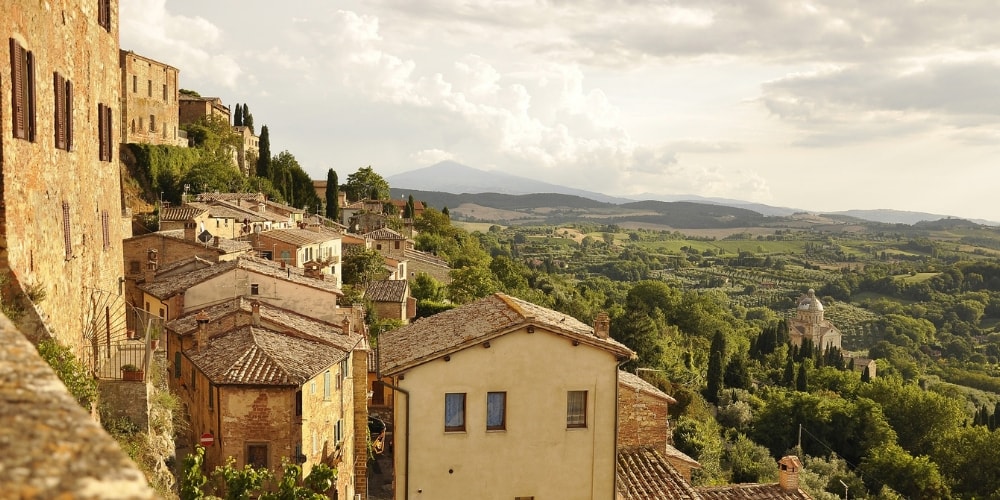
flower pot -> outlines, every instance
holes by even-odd
[[[159,340],[160,339],[151,339],[150,342],[151,350],[155,350],[154,351],[158,348]]]

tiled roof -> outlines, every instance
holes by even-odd
[[[748,483],[721,486],[705,487],[699,487],[695,489],[703,500],[740,500],[744,499],[763,500],[808,500],[812,498],[800,489],[795,491],[784,491],[778,483],[762,484]]]
[[[654,449],[649,446],[618,451],[616,472],[618,481],[618,498],[626,500],[701,499],[697,491]]]
[[[674,398],[660,390],[656,387],[635,374],[620,370],[619,373],[619,384],[664,400],[671,404],[675,404],[677,402]]]
[[[262,213],[257,209],[259,202],[248,201],[248,203],[238,204],[234,201],[215,200],[212,205],[228,208],[241,214],[239,218],[241,221],[244,217],[251,220],[251,222],[272,221],[286,221],[288,217],[276,213],[272,211],[266,211]]]
[[[258,300],[261,323],[267,329],[286,333],[293,332],[300,337],[304,336],[346,352],[365,347],[363,330],[358,329],[349,334],[344,334],[343,324],[331,323],[316,319],[281,308]],[[190,311],[182,317],[167,323],[166,328],[182,336],[194,334],[198,328],[197,317],[203,311],[211,324],[231,315],[240,315],[245,321],[236,320],[236,324],[249,325],[252,320],[252,299],[241,296],[197,311]],[[350,314],[350,309],[344,309],[345,314]]]
[[[197,207],[189,205],[178,207],[170,207],[162,208],[160,214],[160,221],[186,221],[194,219],[205,214],[206,210],[204,207]]]
[[[406,237],[393,230],[386,228],[380,228],[363,235],[365,238],[373,240],[406,240]]]
[[[623,358],[629,358],[635,354],[622,344],[612,339],[601,339],[595,336],[593,328],[567,315],[500,293],[496,293],[471,303],[421,319],[409,325],[381,334],[380,343],[381,372],[391,375],[425,362],[528,325],[537,325],[553,332],[611,352]]]
[[[262,193],[202,193],[197,196],[198,201],[203,201],[203,202],[219,200],[226,201],[247,200],[255,202],[263,201],[265,198]]]
[[[211,266],[215,263],[197,256],[192,256],[158,267],[156,271],[158,273],[168,274],[173,270],[193,264],[200,269],[206,268]]]
[[[367,240],[356,235],[348,234],[344,234],[342,237],[342,245],[367,245]]]
[[[669,460],[672,458],[686,463],[697,469],[702,468],[701,464],[692,458],[671,445],[668,445],[664,451],[663,456]]]
[[[365,291],[364,297],[374,302],[387,302],[402,303],[406,301],[407,297],[408,282],[405,280],[381,280],[369,282]]]
[[[215,264],[211,267],[191,272],[182,276],[175,276],[151,283],[140,284],[139,289],[162,300],[183,292],[195,285],[214,277],[238,268],[262,275],[311,287],[317,289],[342,295],[341,289],[337,286],[335,281],[308,277],[304,275],[304,270],[290,266],[281,269],[277,263],[247,255],[241,255],[233,260]]]
[[[261,233],[260,238],[268,238],[292,245],[298,247],[340,239],[340,235],[333,231],[315,231],[307,229],[291,228],[285,229],[277,229]]]
[[[191,362],[215,384],[281,385],[300,385],[346,357],[345,352],[317,341],[295,337],[259,327],[244,326],[230,332],[212,337],[207,346],[200,350],[193,348],[185,351]]]
[[[192,202],[187,205],[198,209],[202,209],[207,212],[210,217],[215,218],[220,218],[233,219],[241,224],[245,218],[250,222],[261,222],[266,219],[242,210],[237,210],[221,202],[208,203]]]
[[[447,261],[428,253],[410,249],[404,249],[404,257],[409,260],[418,261],[426,264],[448,268],[449,268]]]
[[[273,209],[279,210],[289,214],[304,214],[305,211],[291,206],[279,203],[269,200],[265,200],[265,204]]]
[[[193,245],[196,245],[203,248],[214,249],[222,253],[235,253],[247,251],[252,249],[251,245],[247,242],[238,240],[233,240],[228,238],[220,237],[218,241],[218,245],[216,248],[214,238],[207,244],[185,238],[183,229],[160,231],[156,233],[165,237],[169,237],[181,240]]]

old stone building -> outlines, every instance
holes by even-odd
[[[231,116],[229,107],[222,104],[221,98],[215,97],[200,97],[182,93],[178,95],[179,111],[179,122],[181,125],[198,122],[201,118],[212,117],[223,120],[229,125]]]
[[[28,334],[40,336],[50,333],[79,352],[94,352],[103,345],[97,332],[113,334],[124,327],[121,294],[123,215],[118,147],[121,140],[120,85],[117,0],[84,1],[56,0],[47,2],[5,2],[0,28],[8,54],[0,60],[0,215],[0,271],[35,300],[39,314],[31,310],[19,321]]]
[[[788,320],[789,337],[792,343],[797,346],[801,346],[804,339],[809,339],[816,348],[823,350],[831,347],[842,348],[842,333],[829,321],[824,318],[824,308],[820,300],[816,297],[813,289],[809,289],[807,293],[798,300],[796,311],[796,316]]]
[[[121,50],[119,57],[121,73],[121,96],[123,142],[187,146],[187,139],[179,129],[178,78],[179,70],[167,64],[147,58],[130,51]]]
[[[206,449],[205,463],[209,469],[225,463],[227,457],[234,457],[237,466],[252,465],[280,472],[283,459],[303,465],[305,475],[314,464],[323,463],[338,468],[336,498],[355,498],[356,491],[365,499],[367,450],[366,365],[368,347],[362,312],[344,308],[344,316],[336,323],[317,320],[272,305],[237,297],[167,323],[170,390],[180,396],[190,422],[190,435],[181,439],[190,448],[205,434],[212,436],[215,442]]]
[[[259,138],[249,126],[234,126],[233,131],[241,138],[237,150],[237,164],[243,174],[248,177],[255,174],[256,163],[259,156]]]

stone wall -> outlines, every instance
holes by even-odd
[[[2,176],[2,220],[7,254],[0,254],[0,273],[11,272],[25,290],[33,290],[40,316],[50,332],[80,355],[89,343],[85,332],[107,312],[112,317],[121,317],[124,304],[106,299],[118,294],[122,255],[121,192],[119,162],[120,122],[120,73],[118,69],[118,0],[110,0],[110,30],[99,24],[98,1],[56,0],[48,2],[8,2],[0,19],[0,32],[30,52],[33,60],[35,133],[33,140],[14,138],[11,130],[12,66],[8,57],[0,59],[0,111],[5,117],[0,123],[0,172]],[[72,131],[69,149],[56,148],[55,120],[56,100],[54,73],[63,76],[73,86],[68,116]],[[111,107],[111,161],[101,160],[98,105]]]
[[[149,403],[151,387],[145,382],[137,381],[109,380],[101,380],[99,385],[101,404],[104,408],[101,418],[126,418],[135,425],[143,432],[149,432]]]
[[[618,448],[628,448],[640,446],[649,446],[662,453],[666,448],[669,441],[668,404],[666,400],[628,386],[621,386],[619,390],[618,407],[619,418],[618,439]]]
[[[122,128],[125,138],[123,142],[174,145],[187,146],[186,139],[180,140],[178,132],[179,111],[178,106],[178,70],[166,64],[123,50],[120,54],[122,105]]]

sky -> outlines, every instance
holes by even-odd
[[[332,167],[341,179],[367,165],[385,177],[450,160],[483,170],[497,170],[556,184],[618,196],[685,194],[736,199],[815,211],[890,208],[1000,221],[1000,93],[1000,9],[987,0],[841,0],[837,1],[717,0],[342,0],[211,0],[120,0],[120,47],[180,69],[180,87],[222,98],[224,104],[247,103],[257,129],[267,124],[272,154],[288,150],[314,179],[323,179]]]

